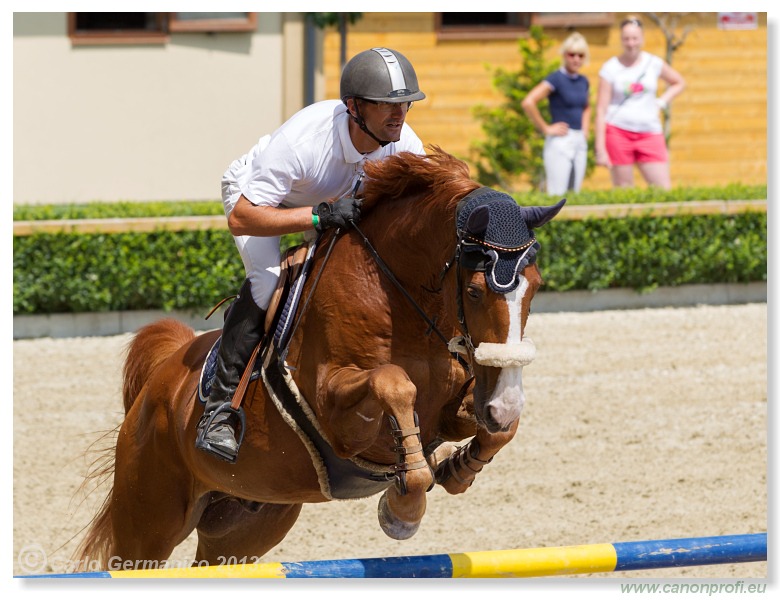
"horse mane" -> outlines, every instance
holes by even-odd
[[[367,179],[364,184],[363,203],[362,211],[368,211],[378,202],[387,202],[415,196],[429,195],[435,190],[435,198],[444,200],[453,210],[456,203],[467,194],[481,185],[470,178],[468,165],[463,161],[444,151],[439,146],[431,145],[429,154],[421,155],[410,152],[401,152],[380,160],[367,162],[364,169]],[[408,218],[416,218],[411,213]]]

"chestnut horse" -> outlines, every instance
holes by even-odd
[[[532,357],[532,343],[522,338],[532,299],[542,280],[535,261],[534,227],[549,221],[562,207],[520,207],[509,197],[471,181],[466,164],[435,147],[427,157],[404,153],[366,165],[361,223],[326,235],[314,255],[310,276],[302,295],[309,295],[283,361],[291,380],[316,418],[316,427],[338,457],[381,467],[379,522],[386,534],[399,540],[413,536],[426,510],[426,492],[437,482],[454,494],[466,491],[477,473],[514,435],[524,400],[520,372]],[[245,401],[245,438],[236,464],[225,463],[195,448],[196,425],[203,411],[196,392],[202,365],[220,330],[198,335],[179,321],[165,319],[141,328],[130,344],[124,368],[123,397],[125,417],[119,429],[113,459],[113,487],[73,558],[113,569],[163,563],[193,529],[198,529],[197,564],[218,564],[218,556],[254,561],[280,542],[295,523],[303,504],[338,499],[312,459],[311,447],[276,406],[261,379],[249,384]],[[472,210],[467,222],[459,224],[461,201],[485,190],[521,211],[524,222],[510,225],[522,228],[529,241],[520,248],[500,247],[491,254],[487,234],[500,216],[483,207]],[[500,257],[508,257],[514,288],[505,294],[490,284]],[[451,443],[473,438],[460,448]],[[324,242],[336,237],[328,253]]]

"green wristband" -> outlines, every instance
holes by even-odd
[[[318,214],[314,213],[313,212],[312,218],[312,222],[316,230],[317,226],[318,228],[319,222],[319,218]]]

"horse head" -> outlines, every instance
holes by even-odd
[[[434,146],[426,157],[403,153],[366,165],[366,206],[385,211],[385,215],[367,227],[374,226],[373,237],[385,243],[382,253],[397,262],[397,268],[409,280],[417,274],[429,273],[428,286],[449,274],[444,281],[445,295],[441,325],[461,334],[450,340],[450,350],[462,353],[471,364],[475,377],[473,392],[476,419],[491,433],[507,429],[519,417],[524,401],[521,378],[522,368],[533,360],[535,349],[531,341],[523,338],[532,298],[543,281],[535,262],[539,246],[532,231],[553,219],[563,207],[565,199],[550,207],[522,207],[509,195],[480,185],[471,179],[466,163]],[[400,255],[410,255],[413,269],[401,262]],[[423,257],[427,257],[427,268],[419,267]]]
[[[535,346],[524,335],[531,302],[542,281],[536,262],[536,252],[540,248],[533,231],[553,219],[564,205],[565,199],[549,207],[521,207],[509,195],[487,188],[477,188],[458,203],[456,220],[458,241],[456,250],[458,319],[462,335],[450,344],[469,355],[475,377],[473,392],[475,417],[490,432],[507,430],[520,415],[525,401],[522,383],[522,369],[535,358]]]

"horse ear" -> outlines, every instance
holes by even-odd
[[[565,204],[566,200],[565,198],[553,206],[541,207],[537,206],[531,207],[521,207],[522,215],[529,229],[533,229],[541,226],[547,223],[557,215]]]
[[[488,205],[482,205],[475,208],[470,214],[467,220],[466,227],[466,231],[478,237],[482,237],[488,228],[490,217]]]

